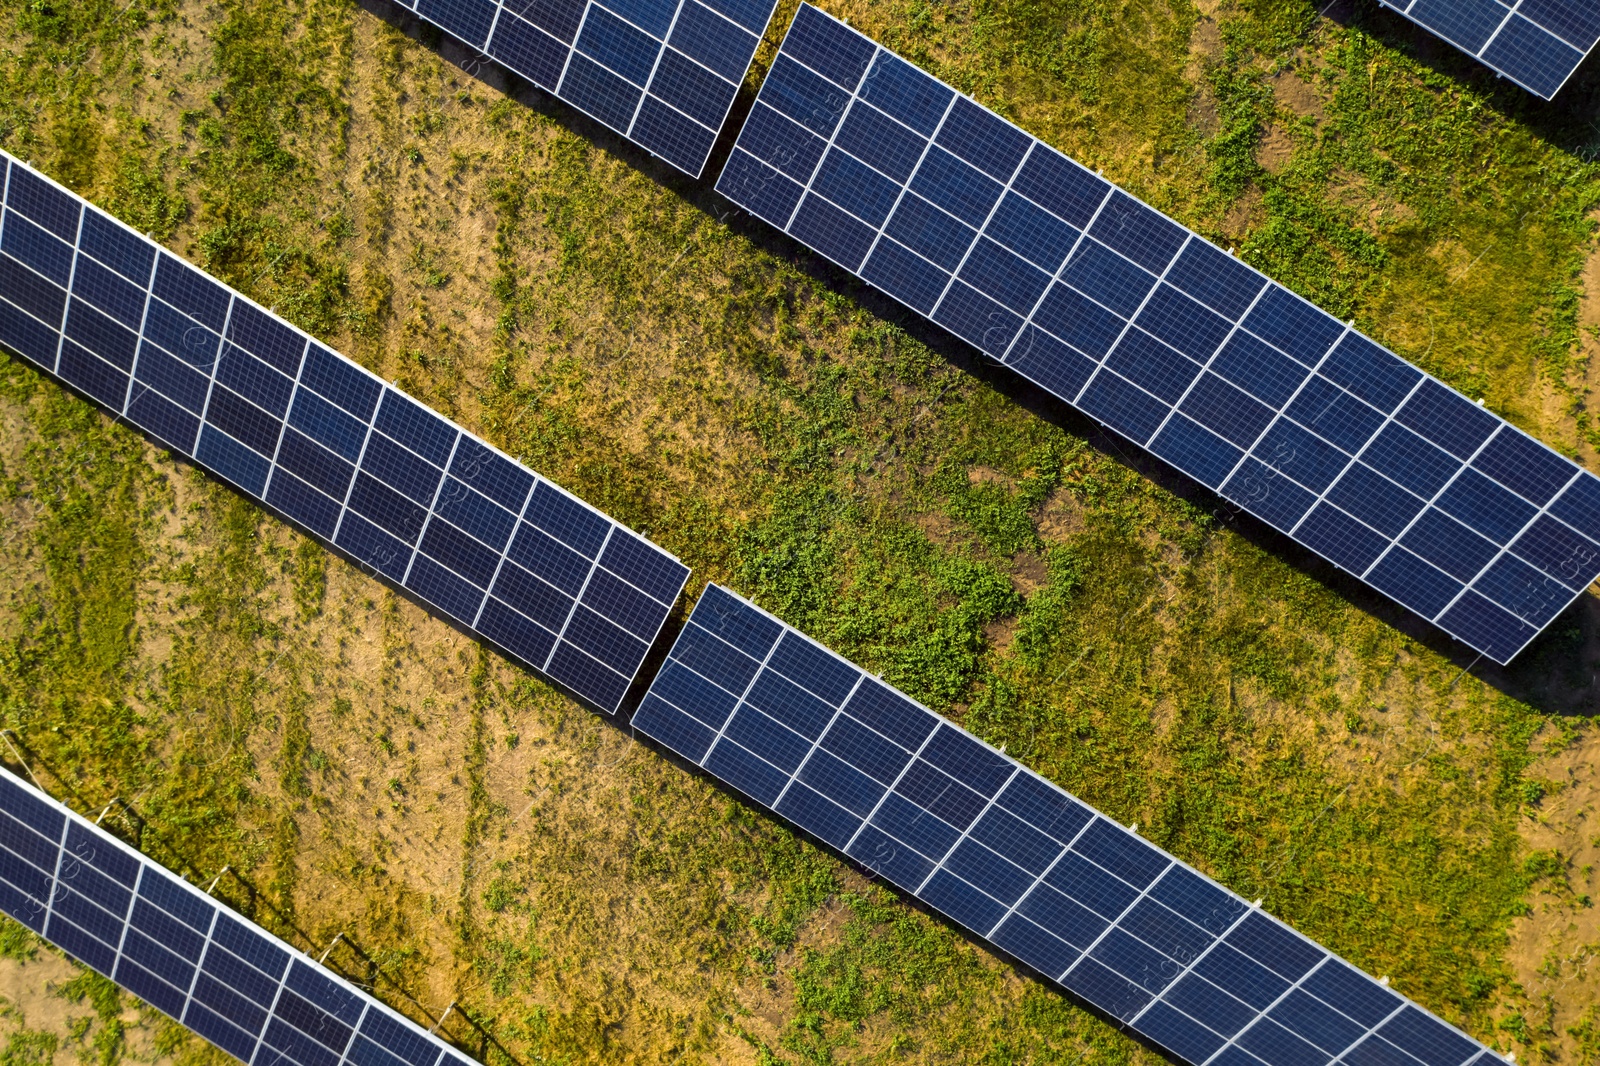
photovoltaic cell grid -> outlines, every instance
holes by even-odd
[[[1512,0],[1511,4],[1493,0],[1379,0],[1384,4],[1483,62],[1487,66],[1544,99],[1552,99],[1600,39],[1600,5],[1591,0]]]
[[[6,771],[0,769],[0,910],[243,1062],[257,1066],[466,1066],[469,1062],[420,1027],[324,969],[190,885]]]
[[[256,497],[601,708],[616,710],[689,574],[676,559],[68,192],[6,155],[3,216],[0,220],[0,342],[88,395],[167,445]]]
[[[1459,1066],[1503,1061],[1484,1047],[1010,759],[725,589],[710,585],[633,719],[635,727],[1190,1063],[1218,1066]]]
[[[802,4],[716,187],[729,198],[1134,441],[1500,663],[1506,663],[1600,573],[1600,480],[1255,271],[814,7]]]
[[[692,176],[698,178],[773,11],[777,0],[539,0],[396,0],[422,17]]]

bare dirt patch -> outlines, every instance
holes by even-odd
[[[1283,72],[1268,80],[1278,105],[1298,116],[1320,119],[1324,113],[1322,97],[1309,82],[1294,72]]]
[[[1045,560],[1032,552],[1019,553],[1013,560],[1011,572],[1012,585],[1023,596],[1030,596],[1038,589],[1048,582],[1049,574]]]
[[[1285,126],[1278,122],[1267,124],[1256,152],[1256,160],[1266,171],[1274,173],[1280,171],[1293,154],[1294,142],[1292,137]]]
[[[1203,87],[1196,90],[1188,110],[1187,119],[1188,125],[1206,138],[1214,136],[1221,131],[1221,120],[1215,97],[1208,89]]]
[[[1040,505],[1036,527],[1041,538],[1048,544],[1063,544],[1083,531],[1085,527],[1084,508],[1067,489],[1057,489]]]
[[[1237,242],[1243,240],[1255,226],[1264,219],[1263,194],[1259,187],[1252,185],[1229,209],[1222,222],[1222,232],[1229,240]]]
[[[1600,386],[1600,239],[1590,250],[1581,279],[1581,296],[1578,316],[1580,380],[1574,382],[1578,399],[1587,408],[1589,399]],[[1589,460],[1592,467],[1600,452],[1600,428],[1593,423],[1593,413],[1589,411],[1587,424],[1580,426],[1578,446],[1581,455]]]
[[[1594,903],[1600,891],[1600,731],[1587,730],[1577,742],[1544,758],[1531,775],[1546,780],[1549,792],[1522,822],[1521,831],[1537,881],[1529,900],[1531,911],[1512,925],[1506,959],[1525,994],[1528,1008],[1546,1028],[1544,1039],[1569,1056],[1576,1049],[1571,1029],[1600,1004],[1600,907]]]
[[[0,1033],[7,1045],[3,1054],[8,1063],[30,1062],[29,1055],[13,1053],[23,1041],[40,1057],[32,1060],[41,1064],[96,1061],[95,1038],[106,1030],[106,1019],[97,1018],[92,1003],[70,992],[75,978],[80,984],[85,971],[62,955],[46,947],[27,959],[0,956]],[[167,1022],[152,1008],[129,1008],[115,1019],[122,1028],[122,1061],[165,1065],[174,1061],[174,1056],[157,1051],[156,1034]],[[44,1052],[53,1046],[53,1054]]]
[[[930,542],[940,546],[950,546],[964,539],[955,521],[944,511],[930,511],[914,515],[913,522],[928,538]]]
[[[1191,33],[1189,50],[1191,55],[1212,59],[1220,58],[1223,51],[1223,44],[1219,25],[1204,8],[1209,7],[1215,8],[1217,4],[1196,4],[1202,11],[1202,17],[1195,25]]]

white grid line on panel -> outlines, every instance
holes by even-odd
[[[1521,7],[1522,0],[1513,0],[1512,6],[1495,29],[1489,36],[1484,43],[1473,55],[1480,60]]]
[[[60,879],[66,848],[67,835],[71,825],[71,819],[64,819],[63,827],[60,838],[55,868],[51,876],[50,887],[46,902],[45,915],[41,928],[48,934],[54,914],[54,904],[57,895],[61,888]]]
[[[572,604],[541,669],[547,673],[550,665],[581,602],[595,571],[600,565],[599,561],[603,555],[617,526],[616,522],[611,522],[602,543],[597,550],[582,585],[573,599]]]
[[[1220,1047],[1199,1066],[1208,1066],[1215,1061],[1230,1048],[1235,1045],[1239,1037],[1249,1032],[1276,1007],[1295,991],[1310,977],[1316,973],[1334,957],[1324,949],[1322,958],[1297,979],[1290,983],[1288,987],[1265,1008],[1258,1012],[1255,1019],[1233,1036],[1228,1038]]]
[[[1390,555],[1397,547],[1401,547],[1400,542],[1413,527],[1431,510],[1436,509],[1437,503],[1479,456],[1499,435],[1503,426],[1496,426],[1494,430],[1476,447],[1471,455],[1464,461],[1458,459],[1451,453],[1445,453],[1458,462],[1458,467],[1437,491],[1425,501],[1424,505],[1390,542],[1385,548],[1359,576],[1364,580],[1368,580],[1368,575]],[[1427,560],[1422,560],[1432,566],[1438,567]],[[1462,583],[1466,585],[1472,584],[1470,580]],[[1446,575],[1452,580],[1459,580],[1452,576]],[[1483,474],[1473,468],[1475,472]],[[1475,574],[1473,580],[1479,575]]]
[[[194,992],[213,943],[213,938],[220,910],[215,901],[211,899],[211,919],[208,925],[201,951],[198,958],[194,963],[194,972],[191,978],[178,1021],[182,1024],[186,1023],[189,1008],[193,1002]]]
[[[211,361],[207,391],[199,417],[194,444],[189,453],[197,456],[198,448],[207,420],[211,398],[214,392],[224,346],[228,344],[228,335],[233,309],[237,296],[230,291],[228,306],[220,334]]]
[[[1464,584],[1462,590],[1435,616],[1441,618],[1469,591],[1475,591],[1473,587],[1502,557],[1509,553],[1513,555],[1512,547],[1546,512],[1550,504],[1556,501],[1571,485],[1582,477],[1583,471],[1579,469],[1573,473],[1567,482],[1542,506],[1534,513],[1515,535],[1509,538],[1504,546],[1499,547],[1495,555],[1474,577],[1472,581]],[[1484,596],[1497,606],[1512,612],[1497,601]],[[1544,627],[1534,627],[1536,636]],[[1541,568],[1534,566],[1533,568],[1543,573]],[[1515,556],[1520,560],[1522,556]]]
[[[305,365],[309,358],[310,342],[308,338],[303,345],[301,355],[280,422],[278,437],[269,464],[267,476],[261,491],[261,498],[265,501],[278,467],[278,459],[283,441],[290,429],[289,417],[294,407]]]
[[[417,534],[410,558],[399,582],[404,587],[414,566],[417,555],[421,552],[421,545],[438,505],[440,495],[449,476],[449,471],[463,435],[458,429],[435,487],[432,498],[426,510],[424,520]]]
[[[536,474],[531,481],[506,541],[499,552],[495,570],[490,579],[484,595],[471,623],[472,628],[476,631],[483,612],[491,595],[509,555],[509,550],[519,532],[532,498],[542,479]]]
[[[960,833],[957,839],[934,864],[933,868],[924,878],[914,891],[919,899],[929,883],[945,865],[954,853],[968,838],[973,827],[977,825],[996,803],[998,798],[1017,776],[1022,767],[1013,760],[1012,770],[1003,783],[999,785],[992,796],[987,798],[984,806]],[[970,788],[965,782],[961,782],[955,775],[940,769],[958,783]],[[952,872],[952,876],[959,876]]]
[[[83,227],[83,221],[88,209],[87,201],[80,200],[78,204],[78,220],[72,247],[72,259],[67,280],[62,315],[59,325],[57,350],[52,372],[60,377],[60,365],[66,339],[65,328],[71,312],[79,251]]]
[[[1262,443],[1280,421],[1286,419],[1299,425],[1294,419],[1288,419],[1287,413],[1309,383],[1318,376],[1318,372],[1332,353],[1353,330],[1347,323],[1339,335],[1331,343],[1314,365],[1307,372],[1300,383],[1282,405],[1274,411],[1273,417],[1247,448],[1243,448],[1243,454],[1221,483],[1225,487],[1253,455],[1254,449]],[[1257,460],[1282,476],[1287,476],[1263,460]],[[1305,364],[1284,353],[1284,354],[1302,368]],[[1306,432],[1313,432],[1307,428]]]
[[[1138,328],[1135,324],[1138,318],[1155,294],[1166,280],[1168,274],[1195,236],[1191,231],[1187,231],[1184,241],[1174,253],[1140,302],[1138,307],[1127,318],[1121,331],[1102,357],[1096,363],[1095,369],[1090,375],[1070,402],[1081,410],[1085,410],[1081,405],[1084,396],[1098,378],[1102,370],[1108,369],[1107,365],[1110,359],[1117,351],[1131,330]],[[1128,382],[1155,398],[1159,402],[1165,403],[1134,382]],[[1097,243],[1111,251],[1116,251],[1094,237]],[[1085,235],[1090,237],[1086,226]],[[1160,343],[1159,338],[1151,337]]]
[[[265,1035],[275,1016],[276,1008],[286,984],[287,977],[292,968],[294,959],[291,952],[284,962],[283,971],[280,975],[271,1006],[267,1008],[266,1017],[256,1038],[256,1045],[250,1060],[250,1066],[255,1066],[265,1044]]]
[[[1047,333],[1051,332],[1035,325],[1034,317],[1049,295],[1052,288],[1058,284],[1067,284],[1062,280],[1066,269],[1088,235],[1089,230],[1099,218],[1104,208],[1112,199],[1118,187],[1106,181],[1106,191],[1089,219],[1079,231],[1071,247],[1055,270],[1046,286],[1030,311],[1023,319],[1022,325],[1005,352],[1000,358],[1002,364],[1008,365],[1015,348],[1030,327],[1037,328]],[[1035,204],[1065,225],[1072,226],[1069,222],[1040,205]],[[1098,301],[1080,292],[1087,299],[1103,307]],[[1064,344],[1068,343],[1057,336],[1056,339]],[[1068,285],[1075,292],[1079,292],[1078,288]],[[1109,308],[1105,308],[1108,312],[1115,314]]]
[[[1120,928],[1121,924],[1135,908],[1148,896],[1150,891],[1176,864],[1176,860],[1157,849],[1158,854],[1161,854],[1168,859],[1168,865],[1149,882],[1121,912],[1115,919],[1110,921],[1107,926],[1083,951],[1080,955],[1057,979],[1059,983],[1064,983],[1066,977],[1082,964],[1085,959],[1089,959],[1093,951],[1114,931],[1122,932],[1129,936],[1133,936]],[[1106,821],[1120,829],[1121,827],[1107,817]],[[1124,978],[1138,987],[1143,988],[1130,979]],[[1151,993],[1153,998],[1160,993]],[[1086,861],[1094,861],[1085,856]],[[1112,873],[1108,869],[1106,873]],[[1100,865],[1095,863],[1096,867]]]
[[[334,528],[329,537],[330,542],[337,545],[344,518],[350,512],[350,503],[356,483],[362,473],[362,464],[373,433],[378,412],[382,405],[388,387],[386,384],[380,391],[371,411],[365,421],[363,440],[354,463],[352,471]]]
[[[1427,380],[1427,376],[1419,374],[1418,379],[1391,411],[1384,415],[1382,422],[1350,457],[1348,461],[1322,491],[1316,495],[1316,499],[1289,532],[1292,537],[1320,504],[1326,501],[1328,495],[1361,460],[1376,440],[1393,421],[1396,414],[1408,403]],[[1386,540],[1392,539],[1374,528],[1374,532]],[[1398,485],[1403,491],[1415,496],[1410,490]],[[1381,472],[1373,471],[1381,476]]]
[[[1222,340],[1210,354],[1197,373],[1176,401],[1171,404],[1166,415],[1144,444],[1147,450],[1178,412],[1182,404],[1210,370],[1216,359],[1232,340],[1243,328],[1243,322],[1255,308],[1270,288],[1270,284],[1263,284],[1239,318],[1229,329]],[[1208,427],[1204,427],[1209,432],[1215,432]],[[1179,354],[1189,358],[1184,352]],[[1174,286],[1175,291],[1182,292]],[[1233,441],[1225,441],[1231,445]]]
[[[0,158],[5,158],[7,162],[3,190],[0,190],[0,240],[3,240],[6,216],[9,209],[9,190],[13,171],[9,155],[4,153],[0,153]]]
[[[1253,904],[1248,907],[1220,934],[1215,934],[1212,941],[1159,993],[1155,994],[1150,1001],[1132,1018],[1126,1023],[1130,1026],[1136,1026],[1138,1022],[1157,1002],[1161,1002],[1170,1009],[1178,1011],[1208,1029],[1212,1028],[1202,1020],[1164,1000],[1165,994],[1181,982],[1224,941],[1237,928],[1254,912],[1259,912],[1259,907]],[[1178,914],[1186,920],[1186,916]]]
[[[659,39],[659,45],[649,73],[646,77],[638,99],[623,135],[631,140],[636,123],[647,97],[651,96],[650,89],[667,48],[667,42],[676,26],[685,4],[689,0],[678,0],[666,31]],[[654,40],[656,35],[646,33]],[[660,101],[670,107],[666,100]],[[575,36],[574,43],[575,49],[577,40]],[[692,116],[685,116],[693,121]]]
[[[337,1066],[345,1066],[349,1061],[350,1052],[354,1048],[361,1031],[361,1027],[364,1023],[372,1005],[372,1001],[364,999],[360,1014],[356,1022],[350,1027],[351,1031],[344,1049],[340,1055]]]
[[[816,739],[812,742],[805,755],[792,773],[788,777],[783,788],[773,802],[772,806],[775,811],[778,805],[786,795],[794,783],[798,781],[800,775],[806,768],[815,752],[821,749],[823,739],[827,736],[829,732],[838,718],[843,712],[842,708],[855,694],[859,689],[866,674],[858,670],[856,679],[849,692],[835,709],[828,722],[819,733]],[[829,800],[829,802],[833,802],[843,810],[844,808],[836,803],[831,797],[824,795],[824,798]],[[784,636],[789,632],[794,632],[802,639],[806,639],[795,631],[786,628]],[[856,816],[852,812],[848,812],[852,817]],[[763,662],[763,669],[766,669],[766,664]],[[710,752],[708,748],[707,758],[709,758]],[[786,675],[779,674],[782,676],[787,680]],[[778,644],[774,643],[774,650]],[[731,713],[728,720],[732,719]]]
[[[574,31],[571,43],[566,46],[567,51],[561,71],[557,78],[552,94],[565,101],[565,97],[560,96],[567,72],[570,67],[573,55],[577,54],[578,42],[581,38],[590,13],[597,5],[592,0],[588,0],[586,4],[578,25]]]
[[[144,303],[136,335],[134,356],[129,371],[129,382],[120,414],[127,418],[136,397],[135,391],[141,356],[145,343],[145,332],[148,322],[148,314],[153,297],[153,287],[160,261],[159,253],[152,256],[152,262],[144,292]]]
[[[482,54],[487,58],[492,58],[490,51],[499,22],[504,10],[503,0],[496,0],[495,7],[490,26],[485,36],[482,48]]]
[[[932,319],[942,307],[951,290],[957,282],[961,271],[969,260],[971,255],[985,237],[985,232],[1008,195],[1011,193],[1013,183],[1026,165],[1034,150],[1041,142],[1036,139],[1031,139],[1021,159],[1003,184],[1001,192],[986,214],[984,220],[976,229],[974,237],[963,254],[960,260],[950,272],[944,287],[928,313],[928,317]],[[916,177],[916,171],[912,171],[912,178]],[[986,298],[994,299],[984,294]],[[930,138],[930,147],[933,142]],[[919,168],[922,163],[919,159]],[[954,97],[951,104],[953,108]]]
[[[1335,1056],[1329,1066],[1338,1066],[1346,1061],[1346,1056],[1355,1048],[1368,1039],[1378,1034],[1378,1030],[1402,1013],[1409,1004],[1402,995],[1400,1004],[1374,1025],[1365,1029],[1361,1036],[1352,1041],[1350,1045]],[[1469,1060],[1469,1064],[1479,1062],[1491,1052],[1485,1047]],[[1407,1051],[1400,1049],[1404,1054],[1416,1061]]]
[[[934,130],[924,138],[924,146],[906,179],[902,182],[895,182],[900,187],[894,200],[885,216],[883,223],[875,228],[874,238],[863,257],[861,265],[864,267],[871,259],[878,246],[887,235],[886,231],[887,227],[894,218],[905,197],[910,191],[910,185],[919,172],[921,167],[934,146],[936,139],[943,128],[944,124],[953,108],[958,95],[953,93],[950,99],[935,126]],[[861,102],[889,120],[895,122],[915,135],[919,137],[923,136],[920,132],[911,128],[875,106],[869,101],[862,99]],[[868,76],[882,54],[890,54],[881,48],[878,52],[874,53],[873,60],[869,63]],[[841,149],[863,165],[872,168],[876,173],[883,174],[869,163],[856,157],[853,153],[849,153],[847,149]],[[936,269],[944,269],[932,263],[915,251],[911,250],[913,254],[923,259]],[[924,201],[944,213],[949,214],[936,204],[934,204],[930,201]],[[823,161],[820,158],[816,169],[819,171]],[[888,175],[883,175],[887,180],[896,181]],[[788,118],[780,113],[780,117]],[[843,123],[843,118],[841,118],[841,127]],[[927,317],[931,317],[931,310]],[[954,275],[952,272],[951,276],[953,279]],[[979,234],[981,237],[981,230]],[[935,306],[937,306],[937,300]]]
[[[987,932],[986,939],[992,939],[993,935],[1016,911],[1019,906],[1037,889],[1089,828],[1098,820],[1110,820],[1091,808],[1087,808],[1091,811],[1091,816],[1073,835],[1071,841],[1061,845],[1057,854],[1045,868],[1035,877],[1029,886],[994,924]],[[1019,818],[1027,825],[1049,837],[1031,823]]]
[[[134,906],[139,897],[139,891],[147,865],[141,862],[138,866],[133,887],[130,891],[129,899],[121,925],[121,931],[110,970],[109,976],[114,980],[122,959],[128,931],[131,925],[131,920]]]
[[[838,114],[833,128],[818,158],[818,162],[810,174],[788,218],[780,228],[783,232],[788,233],[801,207],[810,193],[816,177],[826,162],[857,98],[854,89],[846,89],[832,79],[813,71],[817,76],[846,94],[845,104]],[[881,47],[875,46],[876,50],[867,65],[867,70],[863,72],[862,79],[870,72],[880,53],[884,51]],[[812,70],[793,56],[782,52],[780,46],[780,53],[806,70]]]
[[[915,764],[939,730],[944,727],[944,722],[934,715],[934,726],[923,739],[891,783],[888,784],[883,795],[879,798],[846,843],[840,850],[847,854],[864,829],[868,826],[905,776]],[[864,728],[873,728],[862,723]],[[860,721],[852,715],[852,720]]]

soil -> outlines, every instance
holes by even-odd
[[[1274,173],[1280,171],[1293,154],[1294,140],[1286,128],[1279,122],[1272,122],[1266,126],[1256,152],[1257,161],[1266,171]]]
[[[1530,856],[1554,856],[1557,874],[1539,881],[1529,899],[1531,911],[1512,925],[1506,959],[1524,993],[1528,1020],[1545,1027],[1544,1041],[1562,1056],[1558,1061],[1580,1061],[1571,1029],[1587,1016],[1593,1022],[1600,999],[1600,887],[1600,735],[1589,733],[1573,744],[1553,752],[1536,767],[1532,776],[1546,780],[1547,795],[1524,818],[1521,833]]]

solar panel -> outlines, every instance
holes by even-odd
[[[0,770],[0,910],[243,1062],[264,1066],[467,1066],[467,1061],[425,1030],[236,914],[209,896],[5,770]]]
[[[0,342],[143,430],[600,708],[616,711],[689,574],[678,560],[497,450],[15,160],[5,155],[4,213],[0,220]]]
[[[1300,1066],[1334,1061],[1402,1066],[1460,1066],[1503,1061],[1483,1046],[1041,777],[729,591],[709,585],[632,720],[637,729],[1187,1062],[1217,1066]]]
[[[730,199],[1118,432],[1501,664],[1506,663],[1600,574],[1600,480],[1254,270],[813,6],[802,3],[716,187]]]
[[[774,0],[472,0],[396,0],[420,16],[693,177],[699,176],[775,7]]]
[[[1552,99],[1600,39],[1600,7],[1591,0],[1512,0],[1511,4],[1496,0],[1378,0],[1383,6],[1395,10],[1541,98]]]

